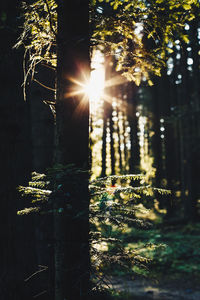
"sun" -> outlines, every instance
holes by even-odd
[[[108,91],[108,88],[115,86],[120,85],[128,80],[120,75],[116,75],[113,77],[105,79],[105,75],[108,65],[107,67],[108,61],[106,64],[106,59],[103,52],[94,48],[91,60],[91,67],[90,78],[88,79],[84,73],[84,70],[81,70],[82,80],[78,80],[73,78],[67,78],[74,84],[73,88],[70,92],[66,94],[66,97],[72,97],[78,95],[82,97],[81,103],[89,100],[90,106],[90,111],[93,115],[98,111],[100,107],[102,102],[105,101],[111,103],[113,102],[113,98]]]
[[[68,93],[66,95],[67,98],[73,96],[71,97],[78,95],[83,95],[84,99],[88,98],[90,102],[97,102],[103,97],[105,82],[105,72],[104,61],[104,57],[101,51],[95,50],[97,51],[93,51],[93,55],[91,61],[91,66],[90,79],[86,78],[85,73],[84,75],[84,70],[81,70],[82,75],[83,79],[82,80],[78,80],[74,78],[68,78],[74,85],[73,89]]]
[[[89,82],[87,83],[86,84],[84,88],[85,93],[88,95],[90,102],[95,102],[100,100],[103,95],[104,91],[105,82],[104,77],[104,69],[103,67],[101,68],[100,66],[100,68],[92,70]]]
[[[105,71],[104,60],[104,56],[102,52],[98,50],[94,50],[93,53],[91,61],[91,71],[90,78],[89,82],[85,85],[85,91],[87,94],[89,98],[90,105],[90,109],[93,113],[97,108],[101,99],[102,99],[104,95],[105,79]]]
[[[82,90],[88,96],[90,103],[91,110],[94,111],[98,108],[101,100],[106,101],[111,103],[113,101],[113,97],[106,92],[106,88],[107,88],[123,84],[124,83],[128,80],[120,75],[117,75],[113,77],[105,79],[105,75],[107,67],[105,57],[102,51],[98,50],[94,50],[93,55],[91,61],[91,71],[90,80],[84,84],[83,83]]]

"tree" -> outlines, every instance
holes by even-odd
[[[173,30],[181,31],[180,19],[182,23],[188,18],[193,18],[192,6],[197,1],[184,1],[183,5],[171,1],[157,0],[155,6],[153,1],[132,1],[128,3],[124,1],[114,1],[110,2],[112,10],[103,8],[103,16],[94,8],[97,25],[93,37],[94,43],[100,38],[106,45],[110,45],[109,50],[115,54],[119,51],[117,68],[124,75],[139,85],[144,75],[151,86],[149,71],[158,75],[169,50],[167,46],[170,41],[174,41]],[[88,28],[89,24],[88,7],[88,1],[71,1],[67,3],[63,0],[57,1],[58,9],[57,56],[57,82],[56,105],[56,128],[55,163],[64,165],[72,163],[78,168],[88,169],[88,145],[89,115],[88,104],[81,101],[82,96],[77,92],[77,86],[84,80],[83,71],[89,78],[89,37]],[[87,297],[89,272],[88,219],[88,207],[89,203],[88,188],[88,175],[84,175],[78,182],[79,186],[75,190],[66,182],[59,187],[68,195],[69,207],[59,207],[60,203],[54,198],[55,212],[55,235],[56,239],[55,254],[55,275],[56,285],[55,294],[56,300],[61,300],[65,297],[72,299],[83,299]],[[150,48],[143,47],[143,40],[136,32],[139,24],[143,26],[145,34],[152,41],[154,46]],[[49,11],[51,1],[45,1],[48,18],[48,28],[54,29]],[[100,5],[101,1],[93,1],[94,4]],[[39,58],[35,57],[38,62],[42,55],[42,50]],[[189,14],[185,14],[189,8]],[[158,38],[161,34],[162,39]]]
[[[75,82],[80,82],[84,84],[85,79],[89,80],[90,61],[89,54],[89,5],[88,0],[79,0],[67,2],[63,0],[57,1],[58,7],[57,59],[56,108],[56,134],[55,157],[55,163],[65,165],[73,163],[76,168],[87,170],[82,177],[80,182],[77,178],[77,187],[75,191],[67,182],[62,185],[66,192],[70,194],[70,201],[71,209],[68,215],[55,213],[55,236],[56,240],[55,251],[55,300],[72,299],[87,299],[89,276],[89,219],[88,215],[89,205],[88,181],[89,139],[89,107],[88,98],[76,90],[81,87]]]
[[[35,246],[34,225],[33,218],[20,218],[16,215],[17,209],[24,206],[16,189],[20,182],[25,184],[29,178],[31,167],[30,129],[28,104],[23,102],[23,95],[21,87],[23,80],[23,71],[21,67],[21,63],[23,56],[23,51],[18,52],[12,49],[19,34],[18,26],[20,25],[18,17],[20,0],[14,1],[1,1],[0,6],[0,36],[1,40],[0,61],[0,83],[1,87],[0,112],[1,127],[0,132],[1,143],[0,160],[1,170],[0,195],[1,199],[0,204],[0,212],[1,224],[0,237],[1,241],[0,254],[0,267],[1,271],[0,288],[0,297],[2,300],[21,299],[31,298],[34,287],[34,282],[31,289],[29,283],[25,284],[24,280],[37,268]],[[28,251],[31,247],[32,251]]]

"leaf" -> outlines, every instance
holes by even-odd
[[[167,45],[169,41],[169,39],[168,35],[165,35],[164,40],[164,41]]]
[[[195,17],[195,15],[193,13],[188,19],[188,21],[190,21],[194,19]]]
[[[136,78],[135,76],[135,83],[138,87],[139,86],[141,81],[141,77],[137,76]]]
[[[148,80],[148,82],[149,86],[153,86],[155,84],[150,80]]]
[[[122,68],[121,64],[117,64],[116,69],[116,71],[120,71]]]
[[[117,9],[119,4],[117,3],[115,3],[113,7],[114,11],[115,10]]]
[[[185,10],[190,10],[191,9],[191,5],[187,4],[183,4],[184,11]]]
[[[168,52],[169,53],[173,53],[174,52],[173,49],[172,49],[168,47],[166,48]]]
[[[153,35],[155,31],[154,29],[153,31],[149,33],[147,37],[148,39],[152,37],[153,37]]]
[[[182,38],[185,43],[189,43],[190,41],[187,35],[183,35]]]

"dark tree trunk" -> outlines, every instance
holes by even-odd
[[[178,196],[176,196],[176,191],[181,189],[181,175],[180,152],[180,141],[181,143],[180,134],[180,120],[177,116],[177,113],[179,105],[179,86],[176,82],[177,80],[177,76],[180,72],[180,59],[177,59],[177,55],[181,53],[174,46],[173,61],[173,65],[174,65],[172,73],[169,77],[170,86],[169,89],[169,100],[164,102],[165,130],[165,147],[166,157],[165,166],[167,183],[167,187],[171,189],[172,195],[166,200],[167,214],[167,218],[177,217],[177,213],[180,208],[180,200]],[[180,213],[178,213],[178,217],[180,217]],[[168,89],[168,84],[165,88]]]
[[[26,184],[30,176],[31,166],[31,150],[30,131],[28,109],[28,103],[24,103],[21,85],[23,81],[23,71],[22,67],[23,53],[12,49],[19,35],[18,26],[19,9],[20,1],[11,1],[9,0],[0,2],[0,15],[5,17],[0,19],[0,37],[1,41],[0,58],[0,80],[1,88],[0,111],[0,136],[1,140],[0,155],[1,174],[0,191],[0,218],[1,222],[0,237],[1,242],[0,253],[0,268],[1,272],[0,281],[0,299],[5,300],[20,300],[31,299],[38,291],[33,281],[23,281],[29,276],[37,270],[35,247],[34,222],[33,217],[17,217],[17,210],[23,208],[25,204],[22,200],[19,200],[19,196],[16,190],[17,186],[21,184]]]
[[[88,164],[89,152],[88,148],[89,138],[89,104],[88,99],[83,99],[83,95],[79,95],[72,93],[80,86],[72,82],[75,80],[83,82],[85,77],[89,79],[90,62],[89,55],[89,5],[88,0],[81,0],[69,1],[59,0],[58,3],[58,30],[57,45],[58,49],[57,53],[58,57],[57,75],[56,116],[56,139],[55,162],[65,165],[73,163],[76,168],[83,168],[88,171]],[[89,210],[88,174],[84,174],[84,178],[77,178],[77,188],[75,190],[66,183],[66,193],[70,194],[70,199],[71,209],[69,215],[64,215],[56,213],[54,221],[55,227],[55,237],[56,241],[55,250],[55,300],[62,300],[66,299],[71,300],[87,299],[89,280],[89,218],[88,214]]]
[[[53,160],[54,133],[54,116],[50,108],[44,101],[52,101],[53,103],[55,97],[54,92],[40,86],[38,83],[32,82],[30,85],[30,89],[28,97],[29,104],[30,110],[31,132],[31,137],[32,143],[31,147],[32,151],[32,168],[33,170],[41,173],[45,172],[48,167],[52,166]],[[37,81],[44,83],[47,87],[55,88],[55,71],[40,65],[36,70]]]
[[[188,55],[187,46],[186,44],[182,46],[181,66],[182,82],[181,82],[179,98],[180,112],[179,111],[180,117],[180,121],[179,125],[180,133],[180,140],[181,174],[181,197],[183,202],[184,210],[184,217],[189,220],[191,213],[191,205],[190,200],[188,196],[188,191],[190,183],[190,166],[189,162],[190,148],[190,139],[189,135],[190,129],[190,104],[189,81],[189,73],[187,69],[188,65],[187,63]]]
[[[119,124],[119,109],[117,106],[117,119],[118,117],[117,127],[118,143],[118,148],[119,160],[119,164],[120,174],[123,174],[123,170],[122,159],[121,142],[121,136]]]
[[[32,164],[32,170],[41,173],[46,173],[47,168],[52,167],[53,161],[54,137],[54,130],[55,124],[54,116],[49,106],[43,102],[45,100],[54,101],[54,92],[39,85],[38,83],[32,82],[30,85],[30,90],[27,96],[27,100],[29,103],[30,114],[31,140]],[[44,271],[39,273],[37,283],[39,292],[46,291],[42,297],[49,300],[54,299],[53,285],[54,279],[54,252],[53,229],[53,217],[51,214],[39,215],[38,214],[34,216],[36,226],[35,227],[36,242],[37,264],[39,266],[44,266]],[[43,83],[47,86],[53,88],[55,87],[55,72],[51,69],[40,66],[36,71],[37,80]]]
[[[156,169],[155,182],[155,186],[157,187],[161,187],[162,185],[162,179],[163,171],[162,164],[163,160],[162,155],[162,144],[160,130],[161,107],[160,98],[161,95],[160,90],[160,80],[158,80],[153,87],[153,96],[152,100],[153,104],[153,128],[154,134],[152,138],[152,146],[154,158],[154,166]],[[163,199],[162,199],[159,194],[157,197],[161,208],[163,208]]]
[[[175,189],[174,185],[176,173],[175,166],[176,165],[175,152],[176,142],[174,133],[174,129],[175,125],[170,118],[171,114],[171,108],[173,105],[172,101],[173,99],[173,95],[176,95],[176,88],[170,84],[169,76],[167,75],[166,69],[162,77],[162,88],[164,92],[162,101],[163,105],[163,114],[164,121],[163,125],[165,130],[164,131],[164,137],[163,141],[165,161],[164,165],[164,169],[165,173],[164,176],[166,179],[166,185],[165,187],[171,190],[171,195],[167,195],[167,197],[163,197],[163,204],[167,211],[166,218],[171,218],[176,211],[174,205],[174,196]]]
[[[128,139],[127,138],[125,135],[127,126],[126,123],[126,114],[124,113],[122,113],[122,120],[123,130],[124,138],[123,136],[124,152],[124,167],[123,167],[125,171],[127,168],[128,165],[129,167],[128,156],[129,152],[127,146]]]
[[[103,128],[102,145],[102,162],[101,177],[107,176],[106,175],[106,152],[107,146],[106,148],[107,141],[106,143],[107,131],[107,105],[108,105],[106,101],[104,99],[103,108]]]
[[[107,134],[108,120],[109,122],[111,143],[112,143],[110,150],[111,158],[111,172],[113,171],[114,155],[114,149],[113,144],[114,146],[113,135],[113,131],[112,112],[112,103],[108,103],[108,99],[104,99],[103,108],[103,127],[102,146],[102,166],[101,175],[103,178],[106,174],[106,169],[107,149]],[[105,79],[108,80],[111,78],[112,74],[112,58],[111,56],[107,56],[106,58],[105,56]],[[110,87],[105,87],[106,93],[109,97],[111,100],[112,92],[112,88]]]
[[[131,82],[128,86],[128,93],[127,98],[128,96],[127,103],[128,107],[127,111],[129,124],[130,128],[130,142],[131,146],[129,164],[129,172],[132,174],[136,173],[135,174],[139,172],[140,164],[140,153],[138,135],[138,118],[136,114],[137,110],[137,103],[136,86],[132,83]]]
[[[114,125],[112,113],[113,112],[112,105],[113,104],[110,104],[109,113],[109,118],[110,134],[110,148],[111,164],[111,175],[115,175],[115,155],[114,138]]]
[[[90,115],[89,134],[89,167],[91,170],[93,161],[92,154],[93,145],[94,143],[92,139],[93,129],[94,124],[93,126],[93,117],[91,113]]]
[[[191,40],[193,67],[190,85],[191,87],[190,97],[191,97],[190,103],[191,107],[190,112],[191,110],[190,123],[190,147],[188,155],[188,163],[190,167],[190,174],[189,197],[191,202],[190,217],[191,220],[196,220],[199,216],[198,217],[197,203],[200,193],[199,185],[198,180],[198,172],[200,164],[200,157],[199,153],[200,149],[200,99],[199,101],[200,95],[200,87],[199,82],[200,76],[199,65],[200,61],[199,57],[198,52],[200,48],[199,44],[198,33],[199,22],[198,18],[195,18],[191,25],[191,33],[190,31]]]

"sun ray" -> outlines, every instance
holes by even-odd
[[[79,79],[71,77],[67,79],[72,83],[71,90],[67,91],[65,95],[66,98],[72,98],[77,96],[81,96],[81,99],[78,111],[80,112],[81,102],[87,102],[89,98],[90,107],[90,111],[92,114],[96,113],[99,109],[102,101],[106,101],[111,104],[115,101],[117,101],[117,105],[121,107],[126,112],[127,108],[124,101],[120,99],[114,99],[110,92],[109,88],[115,86],[122,85],[128,81],[121,75],[117,75],[113,77],[109,78],[105,80],[105,75],[108,62],[105,60],[104,55],[100,50],[94,50],[93,55],[91,61],[91,71],[89,79],[84,71],[80,69],[80,74]]]
[[[109,79],[105,81],[105,88],[111,87],[119,85],[121,85],[128,82],[128,80],[124,77],[121,75],[116,75],[116,76]]]

